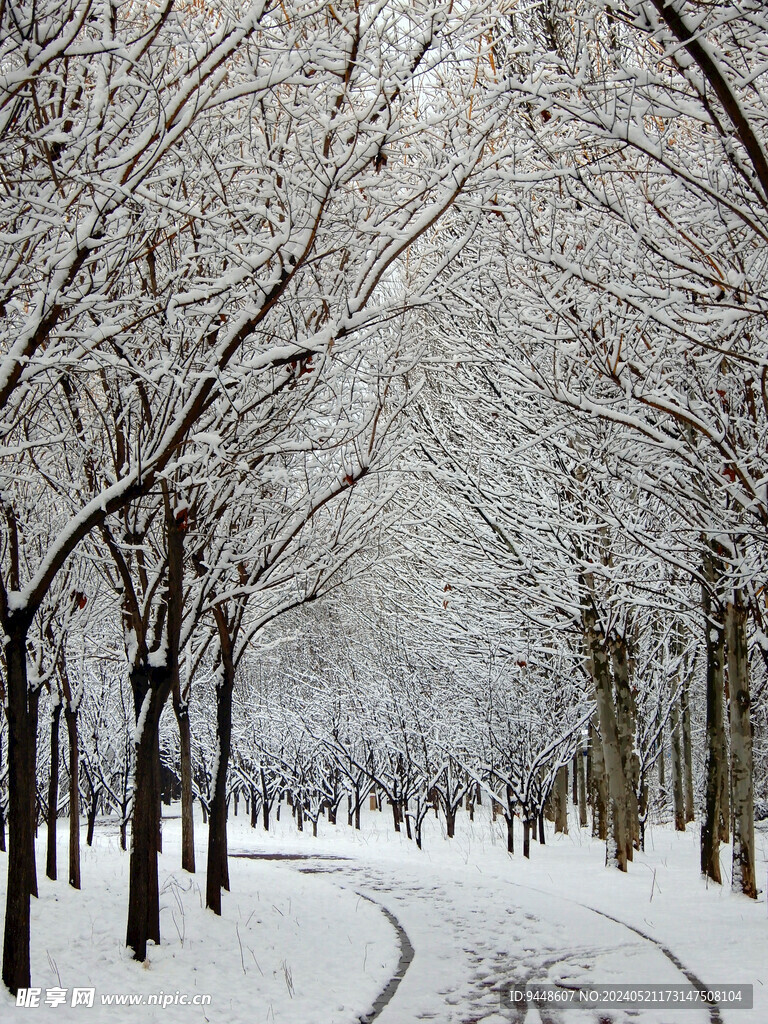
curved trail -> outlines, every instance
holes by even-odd
[[[374,1002],[372,1012],[360,1018],[360,1024],[371,1024],[382,1012],[394,996],[414,957],[415,953],[414,949],[407,934],[397,918],[382,904],[363,893],[357,893],[364,899],[376,906],[387,918],[397,934],[400,950],[397,970]]]
[[[510,880],[446,870],[437,871],[429,865],[372,863],[362,859],[318,854],[242,853],[239,857],[286,861],[303,873],[334,874],[336,883],[376,905],[396,931],[400,952],[396,970],[360,1024],[409,1024],[424,1021],[440,1024],[652,1024],[668,1024],[671,1015],[659,1007],[643,1009],[550,1008],[542,1006],[501,1007],[501,991],[506,984],[554,984],[577,989],[590,983],[677,984],[684,982],[703,988],[702,982],[669,948],[634,926],[570,898],[553,898],[540,890]],[[724,1024],[718,1005],[687,1009],[684,1024]]]

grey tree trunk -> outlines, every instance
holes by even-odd
[[[623,871],[627,870],[627,850],[631,840],[628,835],[627,824],[628,819],[627,802],[628,783],[624,772],[616,713],[613,699],[611,674],[606,641],[597,625],[595,613],[590,606],[585,613],[587,649],[596,698],[603,756],[608,785],[610,830],[606,847],[606,862]]]
[[[637,796],[639,785],[640,766],[636,748],[636,703],[632,692],[627,645],[625,636],[616,636],[610,643],[612,665],[616,698],[616,716],[619,742],[626,787],[627,843],[627,860],[633,860],[633,846],[639,842],[639,813]]]
[[[590,759],[591,771],[591,795],[593,819],[592,834],[603,841],[607,839],[607,805],[608,797],[602,744],[596,719],[590,724],[589,739],[591,755]]]
[[[691,729],[691,718],[689,702],[689,677],[687,672],[683,679],[681,695],[681,717],[684,772],[684,785],[685,819],[686,823],[694,821],[695,813],[695,804],[693,784],[693,767]]]
[[[747,632],[747,609],[740,591],[736,591],[726,610],[727,655],[730,703],[731,775],[733,803],[733,841],[732,888],[752,898],[757,899],[754,834],[753,773],[753,756],[750,689]]]
[[[191,728],[188,704],[181,699],[177,699],[174,690],[174,710],[179,731],[180,745],[181,821],[182,830],[181,865],[183,870],[194,873],[196,868],[195,858],[192,772],[192,755]]]
[[[2,978],[12,994],[30,986],[30,896],[34,858],[34,826],[31,811],[35,788],[34,777],[30,770],[33,762],[27,671],[26,627],[8,636],[10,628],[4,623],[7,638],[5,647],[6,669],[6,715],[8,723],[8,779],[9,801],[8,885],[5,916]]]
[[[69,885],[75,889],[81,889],[80,848],[80,815],[79,792],[79,746],[77,710],[72,709],[69,699],[64,712],[67,729],[69,754]]]
[[[59,786],[59,729],[62,704],[58,698],[52,708],[51,717],[50,748],[50,767],[48,797],[47,830],[47,847],[46,870],[47,877],[53,880],[57,880],[57,829]]]
[[[586,782],[586,777],[583,752],[580,748],[575,755],[575,764],[578,796],[579,818],[579,823],[582,828],[586,827],[588,822],[587,813]]]
[[[685,811],[682,742],[679,702],[676,698],[672,704],[670,715],[670,729],[673,783],[672,787],[675,825],[676,831],[685,831],[686,822]]]
[[[134,795],[129,876],[129,900],[126,945],[133,950],[134,960],[145,961],[148,941],[160,942],[158,865],[157,860],[160,826],[159,773],[159,720],[171,689],[170,675],[167,667],[133,667],[131,678],[137,723],[141,722],[135,749]]]
[[[711,598],[709,587],[705,581],[702,588],[702,605],[704,614],[705,644],[707,658],[706,673],[706,737],[707,741],[706,760],[705,813],[701,831],[701,872],[716,882],[721,883],[720,856],[722,799],[726,760],[724,722],[724,631]],[[704,574],[710,586],[716,585],[720,575],[715,557],[707,551],[704,557]]]
[[[568,830],[568,770],[567,765],[563,765],[558,769],[554,792],[555,832],[560,833],[567,834]]]

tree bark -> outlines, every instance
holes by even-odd
[[[695,813],[695,804],[693,784],[693,764],[691,730],[691,718],[689,702],[689,680],[687,672],[683,679],[681,698],[681,717],[684,772],[684,787],[685,817],[686,823],[694,821]]]
[[[68,737],[69,758],[69,885],[75,889],[81,889],[80,848],[79,772],[79,745],[77,711],[71,708],[70,697],[64,711]]]
[[[30,815],[32,831],[32,855],[30,863],[30,874],[29,883],[31,896],[38,898],[37,871],[34,842],[37,835],[37,787],[36,766],[38,719],[40,692],[40,686],[35,686],[29,693],[29,726],[28,769],[31,781],[30,792]]]
[[[221,673],[216,688],[217,730],[217,755],[215,776],[213,782],[213,795],[209,812],[206,893],[206,906],[216,914],[221,916],[221,889],[229,890],[227,828],[226,780],[231,744],[232,714],[232,701],[235,671],[232,655],[231,640],[223,611],[218,610],[216,614],[220,637]]]
[[[555,828],[556,833],[568,834],[568,770],[567,765],[563,765],[557,771],[554,794]]]
[[[51,714],[50,749],[50,764],[48,798],[46,876],[52,880],[57,880],[57,830],[59,787],[59,728],[62,709],[61,701],[56,694],[56,702],[53,706]]]
[[[588,824],[587,811],[586,782],[586,776],[584,762],[584,755],[582,750],[578,748],[575,758],[575,773],[577,781],[578,802],[579,812],[579,823],[581,828],[585,828]]]
[[[628,784],[625,776],[611,682],[611,672],[604,635],[598,628],[594,611],[590,608],[585,612],[587,649],[596,698],[603,757],[607,777],[609,800],[608,818],[611,826],[606,847],[606,863],[615,865],[619,870],[626,871],[627,867],[628,836],[627,823],[627,800]]]
[[[732,787],[733,833],[732,888],[743,893],[753,899],[757,898],[754,833],[753,760],[749,661],[747,635],[747,609],[740,592],[736,591],[733,601],[728,603],[726,615],[727,653],[730,703],[731,773]]]
[[[601,840],[607,840],[607,806],[608,796],[602,744],[596,719],[590,723],[589,734],[589,741],[591,753],[591,788],[593,821],[592,834]]]
[[[134,669],[131,673],[137,723],[137,739],[135,753],[134,792],[129,879],[129,900],[126,945],[133,950],[134,960],[145,961],[148,940],[160,942],[158,865],[157,861],[159,828],[159,723],[163,708],[171,690],[170,676],[167,668],[144,667]]]
[[[610,645],[616,700],[616,716],[622,763],[626,787],[625,804],[627,819],[627,860],[633,860],[633,845],[639,841],[639,816],[637,792],[638,792],[640,768],[636,747],[636,704],[631,686],[629,657],[626,638],[622,635],[613,638]]]
[[[679,703],[676,698],[672,703],[670,714],[670,725],[673,781],[673,798],[675,829],[679,831],[685,831],[686,824],[684,790],[682,741]]]
[[[183,870],[194,873],[196,868],[195,860],[193,794],[191,728],[188,704],[182,700],[180,694],[177,700],[174,687],[174,710],[179,732],[180,746],[181,825],[182,834],[181,853],[181,865]]]
[[[721,883],[720,856],[720,846],[721,836],[720,825],[723,778],[725,773],[724,692],[724,632],[722,624],[716,619],[709,589],[706,582],[702,585],[702,603],[704,615],[706,663],[706,736],[707,740],[706,763],[705,813],[701,829],[701,872],[716,882]],[[716,584],[719,574],[714,556],[707,552],[704,557],[704,570],[706,579],[711,585]]]
[[[8,723],[8,774],[9,808],[8,874],[3,953],[3,981],[12,994],[30,986],[30,902],[34,857],[34,822],[31,812],[35,797],[35,778],[30,770],[33,760],[27,672],[26,628],[10,629],[6,624],[6,715]]]

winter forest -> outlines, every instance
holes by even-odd
[[[5,876],[2,1020],[34,987],[100,984],[100,956],[127,992],[154,970],[153,989],[192,989],[185,974],[228,941],[226,986],[249,986],[249,1013],[215,994],[206,1015],[140,1019],[297,1022],[522,1021],[521,1011],[453,1005],[448,995],[416,1013],[416,985],[373,1003],[395,968],[393,920],[417,971],[456,909],[421,946],[407,909],[359,878],[331,891],[333,858],[392,856],[388,879],[425,878],[444,901],[472,882],[495,951],[513,949],[497,906],[508,880],[595,890],[607,927],[643,886],[635,942],[651,910],[708,931],[713,948],[688,957],[711,984],[757,981],[718,966],[715,930],[768,964],[765,911],[768,776],[768,10],[753,0],[0,0],[0,693],[0,870]],[[310,1014],[290,959],[265,976],[263,938],[245,898],[259,879],[261,917],[282,892],[303,921],[315,898],[370,918],[368,996]],[[545,906],[520,887],[503,896],[552,946]],[[671,882],[652,858],[662,844],[688,859]],[[268,860],[317,857],[317,877]],[[322,957],[323,939],[296,926],[307,957]],[[677,890],[692,898],[687,913],[662,903]],[[480,938],[457,945],[483,963]],[[650,1009],[641,1020],[668,1024],[669,1012]],[[638,967],[627,982],[658,980]],[[731,1020],[715,1007],[699,1019]]]

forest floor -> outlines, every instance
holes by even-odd
[[[483,808],[472,823],[461,813],[455,839],[446,841],[440,821],[426,822],[423,851],[393,831],[390,814],[366,811],[361,832],[321,821],[319,837],[297,832],[285,809],[268,834],[242,816],[229,820],[231,889],[219,920],[204,909],[205,827],[197,820],[197,875],[179,869],[180,831],[176,808],[165,808],[161,865],[162,944],[151,947],[147,964],[134,963],[124,948],[129,856],[119,850],[116,822],[100,820],[93,848],[83,847],[83,891],[44,878],[44,841],[38,840],[39,900],[33,900],[33,984],[40,987],[39,1006],[17,1007],[7,993],[0,995],[0,1019],[56,1021],[251,1024],[356,1024],[361,1020],[387,1024],[523,1024],[700,1024],[756,1024],[768,1020],[768,917],[764,891],[756,903],[700,879],[696,827],[681,835],[662,825],[648,830],[645,853],[637,854],[626,875],[604,867],[604,846],[571,822],[569,835],[548,835],[544,848],[533,842],[531,860],[507,855],[504,821],[491,822]],[[754,1008],[552,1009],[502,1006],[500,991],[505,984],[557,983],[578,988],[589,984],[678,985],[695,978],[708,986],[753,984]],[[764,886],[768,864],[768,832],[758,831],[758,877]],[[93,1005],[71,1006],[74,988],[92,990]],[[61,823],[58,863],[66,870],[66,822]],[[6,854],[0,854],[0,891],[4,900]],[[723,847],[724,876],[729,874],[729,847]]]

